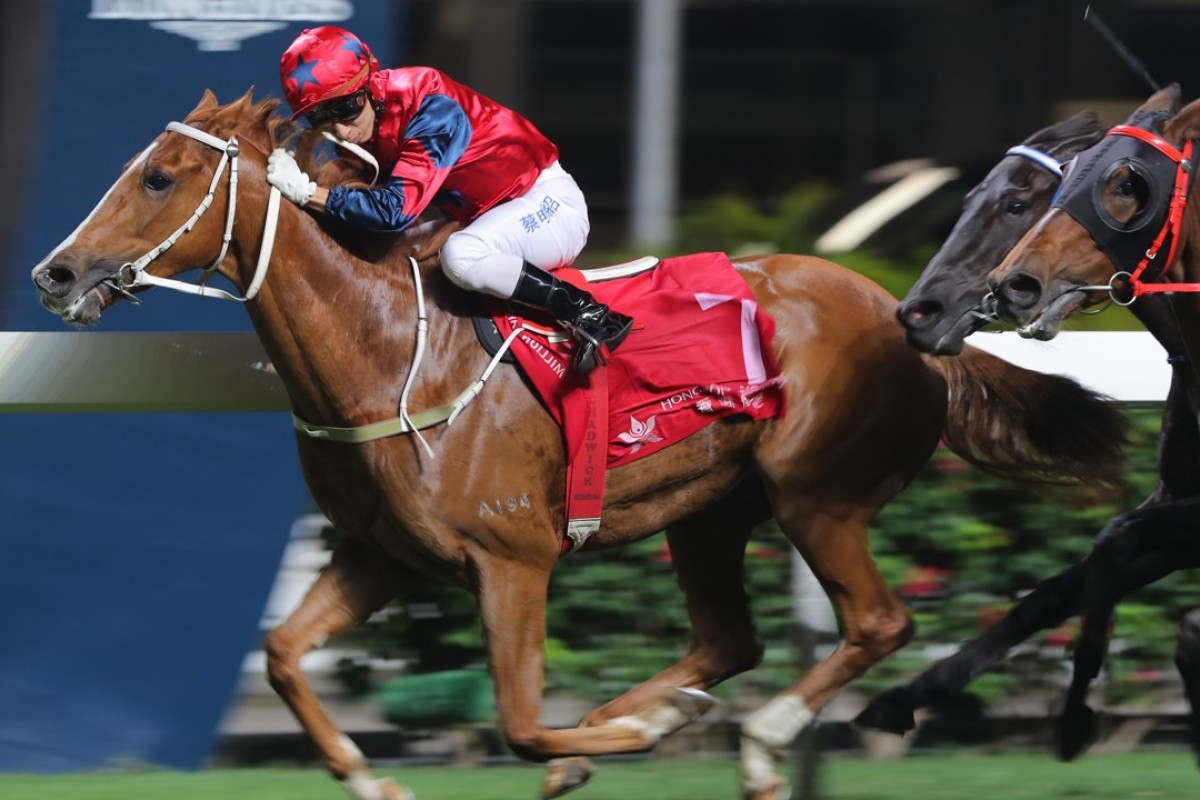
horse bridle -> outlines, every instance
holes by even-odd
[[[1009,148],[1005,153],[1005,157],[1016,156],[1031,161],[1056,177],[1061,182],[1064,175],[1063,165],[1057,158],[1039,149],[1024,145],[1017,145]],[[999,320],[999,303],[993,291],[988,291],[981,299],[978,305],[967,313],[976,319],[980,327],[990,324]]]
[[[1200,292],[1200,283],[1157,282],[1175,258],[1180,242],[1183,217],[1194,179],[1193,158],[1194,141],[1188,139],[1179,149],[1150,131],[1131,125],[1118,125],[1105,134],[1130,139],[1120,147],[1111,147],[1099,152],[1073,184],[1063,188],[1062,194],[1052,205],[1068,214],[1085,229],[1098,246],[1108,254],[1117,270],[1106,284],[1078,286],[1073,291],[1107,291],[1113,303],[1129,307],[1138,297],[1152,293]],[[1157,178],[1171,187],[1168,191],[1151,198],[1151,206],[1144,211],[1148,221],[1162,220],[1158,227],[1142,225],[1128,231],[1116,229],[1109,220],[1097,194],[1112,169],[1125,162],[1140,167],[1151,180]],[[1089,183],[1084,181],[1085,174],[1096,169],[1102,170],[1100,179]],[[1164,244],[1169,242],[1164,258],[1159,259]],[[1122,242],[1123,237],[1132,237],[1134,242]],[[1113,153],[1101,163],[1100,158]]]
[[[263,239],[255,272],[242,297],[223,290],[207,286],[207,282],[216,272],[227,253],[231,242],[236,209],[240,146],[236,136],[224,140],[184,123],[173,121],[166,125],[166,131],[180,133],[221,152],[221,159],[215,171],[207,193],[189,219],[162,242],[137,260],[123,264],[117,272],[104,283],[124,296],[132,298],[131,290],[139,287],[156,286],[196,295],[243,302],[254,299],[266,278],[277,230],[280,201],[279,189],[271,187],[267,208]],[[147,267],[166,252],[186,233],[191,231],[212,205],[219,182],[227,167],[229,171],[228,188],[229,198],[221,248],[215,260],[201,269],[201,274],[196,284],[155,276],[146,271]]]
[[[236,209],[239,144],[236,137],[224,140],[184,123],[173,121],[166,126],[167,132],[177,132],[220,151],[222,156],[206,194],[191,217],[162,242],[136,261],[126,263],[103,283],[122,295],[134,299],[129,290],[143,286],[157,286],[196,295],[245,302],[256,297],[267,275],[277,230],[281,192],[273,186],[270,191],[262,244],[253,278],[242,297],[205,285],[225,258],[231,242]],[[417,260],[410,257],[416,287],[418,316],[416,354],[402,391],[397,417],[352,427],[330,426],[309,422],[293,414],[294,428],[308,437],[346,443],[364,443],[405,433],[414,433],[431,456],[434,452],[419,434],[420,430],[445,422],[450,425],[479,393],[516,336],[529,327],[517,326],[477,380],[450,402],[421,412],[409,414],[407,403],[424,351],[428,321]],[[183,235],[191,230],[211,206],[220,180],[227,167],[229,171],[229,200],[222,245],[216,259],[204,268],[197,284],[152,275],[145,271],[148,265],[172,247]],[[378,170],[376,160],[360,148],[335,140],[339,144],[362,156]]]

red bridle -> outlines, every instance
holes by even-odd
[[[1160,276],[1173,262],[1178,249],[1184,211],[1188,200],[1189,177],[1192,167],[1193,140],[1188,139],[1180,150],[1152,132],[1130,125],[1119,125],[1112,128],[1106,135],[1123,135],[1138,139],[1153,147],[1177,165],[1167,217],[1162,228],[1135,269],[1128,277],[1134,298],[1151,293],[1174,292],[1200,292],[1200,283],[1146,282]],[[1143,276],[1155,262],[1164,241],[1170,235],[1170,243],[1165,260],[1143,280]]]

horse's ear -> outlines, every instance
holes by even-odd
[[[1162,130],[1162,136],[1173,143],[1181,143],[1187,140],[1200,138],[1200,99],[1190,103],[1164,124]]]
[[[1172,114],[1179,110],[1181,102],[1181,90],[1178,83],[1172,83],[1157,92],[1153,95],[1135,111],[1131,118],[1147,114]]]
[[[203,111],[217,108],[219,104],[215,94],[211,90],[206,88],[200,101],[193,111]]]
[[[1041,149],[1049,154],[1064,160],[1093,144],[1101,138],[1106,129],[1097,115],[1093,111],[1083,110],[1064,120],[1060,121],[1038,131],[1026,138],[1022,144]]]
[[[1091,146],[1101,139],[1107,129],[1095,112],[1088,110],[1079,112],[1064,122],[1059,130],[1062,140],[1060,144],[1052,149],[1053,153],[1073,154]]]
[[[233,103],[232,102],[231,107],[236,108],[240,114],[248,107],[252,105],[253,101],[253,85],[246,92]]]
[[[1074,114],[1066,121],[1066,125],[1072,128],[1098,128],[1101,124],[1098,116],[1095,111],[1087,110],[1083,110]]]

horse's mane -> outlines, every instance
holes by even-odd
[[[323,139],[317,132],[293,122],[287,117],[276,113],[280,103],[277,97],[254,101],[252,86],[239,99],[221,106],[212,91],[206,90],[200,102],[187,118],[187,123],[202,129],[219,138],[227,138],[235,134],[241,139],[268,153],[277,147],[294,148],[294,155],[300,167],[311,175],[323,175],[331,158],[317,154],[316,147]]]
[[[300,168],[326,187],[342,185],[363,187],[367,185],[364,167],[356,160],[340,158],[318,150],[317,146],[326,141],[320,133],[277,113],[281,101],[273,97],[255,101],[252,87],[236,100],[222,106],[210,89],[206,90],[200,102],[185,121],[224,140],[234,135],[267,154],[279,146],[291,150]],[[358,257],[373,261],[383,258],[406,260],[414,251],[419,261],[435,260],[441,227],[426,231],[410,229],[404,235],[367,233],[342,229],[334,225],[322,224],[325,233]]]

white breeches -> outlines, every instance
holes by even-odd
[[[586,203],[582,192],[572,177],[556,162],[544,169],[533,185],[524,195],[493,207],[447,239],[441,254],[443,269],[454,283],[464,288],[506,298],[512,297],[524,261],[546,270],[552,270],[572,263],[584,247],[590,228]]]

